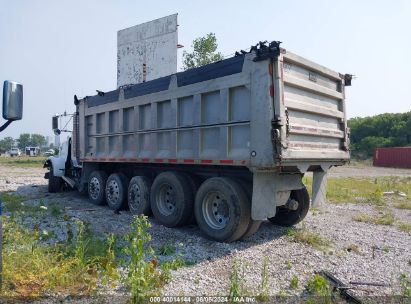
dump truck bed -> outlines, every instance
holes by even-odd
[[[120,162],[220,166],[244,166],[253,169],[274,169],[280,167],[292,166],[304,171],[319,165],[340,165],[349,159],[347,126],[345,117],[344,90],[346,79],[340,74],[281,49],[277,46],[267,50],[239,55],[216,63],[135,85],[122,87],[117,90],[82,99],[78,104],[79,122],[74,138],[74,156],[82,162]]]
[[[292,53],[284,51],[279,57],[280,93],[277,97],[281,102],[280,110],[286,121],[284,133],[282,137],[281,161],[285,162],[318,161],[344,161],[349,159],[348,144],[348,135],[346,122],[344,89],[346,84],[350,80],[350,76],[345,76]]]

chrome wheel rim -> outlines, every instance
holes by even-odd
[[[90,197],[94,200],[98,199],[99,195],[100,195],[101,187],[100,183],[98,179],[99,178],[94,177],[90,180],[89,187],[89,193]]]
[[[134,185],[131,185],[128,197],[130,208],[130,209],[137,210],[138,210],[138,208],[141,204],[141,193],[140,189],[137,184],[132,184]]]
[[[156,195],[156,204],[158,208],[159,212],[165,216],[168,216],[175,212],[176,206],[176,195],[175,191],[171,185],[167,184],[162,184],[164,185],[161,185],[159,190]]]
[[[106,192],[107,202],[111,204],[115,204],[118,202],[120,195],[119,187],[118,183],[114,180],[110,180],[107,184],[106,188],[107,190]]]
[[[218,230],[223,229],[228,225],[230,219],[229,212],[229,206],[226,198],[222,193],[217,191],[218,192],[209,192],[203,201],[202,208],[202,212],[207,225],[214,229]]]

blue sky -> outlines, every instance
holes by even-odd
[[[0,0],[0,81],[7,79],[23,82],[24,88],[24,120],[12,124],[0,137],[11,136],[15,137],[24,132],[51,135],[51,115],[58,113],[74,111],[73,94],[81,96],[94,94],[96,88],[104,91],[116,89],[116,37],[117,30],[175,13],[179,14],[179,42],[189,51],[192,40],[209,32],[216,33],[221,53],[228,55],[262,40],[281,40],[284,48],[342,73],[351,73],[357,76],[352,87],[347,89],[347,105],[348,117],[365,116],[388,112],[403,112],[411,110],[411,99],[409,91],[411,86],[411,1],[351,1],[321,1],[317,0],[259,1],[181,1],[73,0],[69,1],[41,0]]]

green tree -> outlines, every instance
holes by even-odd
[[[15,141],[12,137],[5,137],[4,139],[0,140],[0,153],[4,153],[9,150],[13,147],[14,147]]]
[[[352,153],[354,157],[364,158],[371,157],[375,148],[382,147],[411,146],[411,112],[407,112],[405,113],[386,113],[374,116],[360,118],[360,117],[353,118],[348,121],[348,125],[351,131],[351,137],[350,135]]]
[[[205,37],[201,37],[194,40],[192,46],[194,51],[190,53],[186,51],[183,52],[183,69],[185,70],[201,66],[218,61],[224,59],[222,53],[216,51],[218,46],[216,37],[214,33],[208,33]]]
[[[22,135],[21,133],[18,139],[18,147],[22,150],[24,151],[27,146],[30,146],[31,142],[31,137],[29,133],[23,133]]]
[[[43,135],[39,134],[31,134],[31,143],[33,146],[37,146],[41,148],[41,147],[45,146],[46,142],[45,137]]]

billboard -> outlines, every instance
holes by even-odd
[[[177,23],[177,14],[168,16],[151,21],[118,31],[117,36],[117,87],[127,85],[140,83],[176,73],[177,71],[177,46],[178,42]]]

